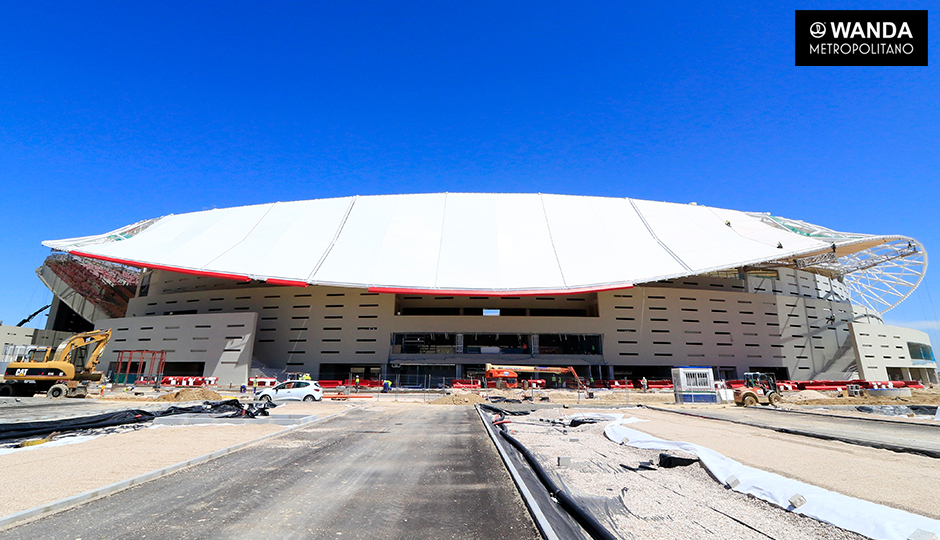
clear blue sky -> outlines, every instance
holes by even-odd
[[[51,297],[33,273],[48,253],[40,241],[105,232],[145,218],[217,207],[356,194],[462,191],[537,192],[632,197],[773,213],[850,232],[912,235],[940,256],[938,179],[940,175],[940,78],[936,67],[794,67],[794,9],[924,9],[926,3],[744,3],[703,8],[698,2],[658,8],[633,7],[631,2],[397,2],[358,2],[7,2],[0,6],[0,165],[3,253],[0,263],[0,320],[13,325]],[[920,328],[940,322],[940,272],[930,269],[923,286],[888,318]],[[938,11],[930,13],[930,62],[940,62]]]

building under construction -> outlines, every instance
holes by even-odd
[[[713,366],[717,378],[733,379],[750,370],[770,371],[785,379],[937,380],[935,360],[926,333],[883,324],[882,314],[904,300],[922,281],[928,257],[916,239],[898,235],[849,234],[769,214],[630,199],[534,194],[437,194],[349,197],[219,209],[156,218],[101,235],[43,242],[55,252],[37,273],[56,298],[49,329],[67,331],[111,327],[115,334],[101,365],[106,369],[122,349],[165,351],[167,375],[217,376],[221,384],[243,384],[253,369],[267,373],[304,372],[320,378],[420,376],[463,378],[487,364],[574,365],[583,376],[602,379],[667,377],[671,366]]]

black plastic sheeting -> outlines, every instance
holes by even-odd
[[[698,462],[699,458],[685,458],[664,453],[660,453],[659,458],[659,466],[663,468],[673,468],[677,467],[688,466]]]
[[[572,418],[569,423],[569,427],[573,428],[578,427],[582,425],[589,424],[594,424],[598,422],[598,420],[593,418]]]
[[[618,540],[614,535],[598,522],[596,518],[564,490],[556,485],[532,453],[517,440],[503,430],[498,433],[520,452],[525,458],[536,475],[548,491],[550,496],[557,500],[560,506],[566,510],[583,528],[594,540]]]
[[[521,404],[522,400],[510,398],[507,398],[499,396],[490,396],[488,399],[489,402],[494,403],[506,403]]]
[[[499,414],[494,420],[494,424],[499,428],[498,434],[517,450],[528,464],[530,470],[547,491],[547,495],[569,514],[593,540],[617,540],[617,537],[608,530],[587,510],[575,499],[553,481],[534,455],[523,445],[506,431],[505,426],[498,423],[505,420],[506,414],[525,415],[529,412],[511,412],[486,404],[480,404],[479,408]]]
[[[54,432],[62,433],[81,430],[96,429],[151,421],[158,417],[182,414],[215,414],[222,418],[267,416],[266,406],[257,407],[253,405],[246,407],[236,399],[214,402],[207,401],[200,405],[185,407],[172,406],[160,411],[147,411],[135,409],[75,418],[34,422],[24,422],[0,424],[0,441],[5,441],[47,435]]]
[[[101,428],[151,421],[156,417],[154,413],[142,410],[128,410],[111,413],[107,413],[90,416],[60,420],[55,420],[35,422],[24,422],[0,425],[0,441],[32,437],[46,435],[53,432],[63,432]]]
[[[496,414],[501,414],[505,416],[521,416],[528,415],[531,413],[528,411],[516,411],[508,410],[490,405],[486,404],[479,404],[479,407],[486,411]]]

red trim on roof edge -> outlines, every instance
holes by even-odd
[[[505,297],[549,295],[569,295],[627,289],[633,288],[633,284],[625,285],[589,287],[566,289],[530,290],[505,291],[465,290],[427,289],[398,288],[386,287],[369,287],[368,292],[396,294],[417,294],[457,296],[482,296]]]
[[[73,255],[125,265],[134,267],[143,268],[155,269],[200,276],[215,277],[219,278],[245,282],[250,281],[250,277],[240,275],[181,268],[149,263],[144,263],[99,255],[76,251],[69,251]]]
[[[266,283],[274,285],[294,286],[299,287],[306,287],[309,285],[307,282],[294,280],[288,280],[272,278],[266,279]]]
[[[627,289],[634,288],[632,284],[562,289],[528,290],[501,290],[497,291],[477,290],[419,289],[414,288],[368,287],[369,292],[396,294],[418,294],[460,296],[483,296],[504,297],[550,295],[569,295]],[[155,269],[200,276],[213,277],[237,281],[246,282],[251,280],[248,276],[175,267],[134,261],[77,251],[68,252],[73,255],[120,264],[133,267]],[[272,285],[307,287],[309,283],[302,281],[270,278],[264,281]]]

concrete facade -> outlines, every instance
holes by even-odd
[[[860,370],[853,328],[882,327],[878,314],[851,304],[844,284],[813,273],[784,268],[747,274],[719,273],[654,283],[628,289],[576,295],[513,297],[476,297],[380,294],[357,288],[269,286],[153,270],[144,278],[139,296],[130,301],[126,319],[99,320],[96,326],[117,328],[108,353],[119,348],[165,348],[169,358],[206,359],[206,375],[216,375],[241,385],[248,373],[209,360],[227,348],[222,323],[226,317],[256,317],[257,327],[246,324],[239,353],[272,370],[307,372],[318,378],[322,365],[379,366],[406,364],[453,366],[450,376],[463,376],[463,367],[486,363],[593,366],[583,368],[585,374],[606,378],[631,376],[635,370],[687,365],[714,366],[720,378],[736,378],[746,371],[758,369],[785,369],[790,379],[848,378]],[[575,354],[548,354],[538,348],[537,334],[597,339],[600,348]],[[394,336],[421,333],[455,336],[449,344],[427,353],[403,352]],[[516,337],[529,348],[500,354],[499,349],[460,346],[479,334]],[[175,336],[177,342],[210,335],[214,345],[199,353],[164,341]],[[215,316],[212,333],[196,333],[196,322],[202,323]],[[871,380],[887,380],[887,371],[868,371]],[[917,333],[916,340],[930,345],[925,333]],[[500,316],[484,316],[482,311],[500,310]],[[145,332],[152,332],[151,342],[141,342]],[[247,365],[242,355],[235,365]]]
[[[230,313],[133,317],[117,319],[103,319],[96,322],[96,329],[112,329],[112,338],[100,360],[99,369],[107,373],[115,368],[120,350],[149,350],[166,352],[167,374],[173,374],[174,363],[197,364],[204,364],[202,375],[219,377],[218,384],[238,386],[247,382],[255,341],[257,314],[251,313]],[[142,370],[147,373],[146,365]]]
[[[851,329],[860,377],[871,381],[906,380],[919,380],[925,383],[936,383],[938,380],[935,360],[916,356],[926,356],[921,346],[930,344],[929,337],[925,332],[901,327],[856,322],[851,325]]]
[[[0,325],[0,340],[3,346],[11,345],[15,346],[22,345],[31,345],[34,334],[39,331],[32,328],[28,328],[6,325]]]

